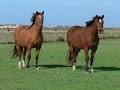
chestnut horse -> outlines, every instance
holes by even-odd
[[[38,68],[38,62],[39,52],[41,48],[41,46],[43,42],[43,36],[42,32],[43,22],[44,17],[42,16],[44,16],[44,12],[37,12],[33,14],[31,21],[32,21],[32,25],[31,26],[27,26],[27,25],[17,27],[15,31],[14,36],[15,45],[14,50],[13,57],[15,57],[15,56],[19,58],[19,62],[18,64],[20,69],[21,67],[24,68],[26,67],[29,68],[29,62],[31,58],[31,50],[32,48],[36,48],[36,68]],[[27,65],[25,65],[25,60],[26,52],[28,52],[28,58]],[[21,56],[23,56],[23,59],[21,59]]]
[[[98,32],[101,32],[99,33],[103,32],[103,28],[104,20],[103,22],[104,15],[100,16],[97,16],[97,15],[90,21],[86,22],[86,27],[78,26],[74,26],[69,29],[67,33],[67,42],[69,47],[68,54],[69,54],[68,59],[69,65],[70,63],[73,68],[74,71],[76,68],[75,64],[76,62],[76,58],[80,50],[80,49],[84,49],[85,55],[86,66],[86,70],[90,72],[93,72],[93,68],[92,67],[94,56],[98,46],[99,40]],[[89,60],[89,50],[91,50],[91,57]]]

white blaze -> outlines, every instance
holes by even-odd
[[[99,22],[102,23],[102,21],[103,20],[99,19]]]

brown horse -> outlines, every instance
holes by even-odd
[[[32,21],[32,25],[30,26],[20,26],[16,28],[14,35],[15,46],[13,56],[14,58],[15,56],[19,58],[19,68],[25,68],[25,67],[29,68],[29,62],[31,58],[31,50],[32,48],[36,48],[36,69],[38,66],[38,62],[39,52],[41,48],[41,46],[43,42],[43,36],[42,32],[43,22],[44,16],[44,12],[37,12],[33,14],[31,21]],[[26,52],[28,52],[28,56],[27,67],[25,64],[25,60]],[[23,56],[23,59],[21,59],[21,56]]]
[[[80,49],[84,49],[85,54],[86,66],[86,70],[90,72],[93,72],[93,68],[92,67],[94,56],[98,46],[99,40],[98,32],[101,32],[99,33],[103,32],[103,26],[104,22],[103,21],[104,15],[100,16],[97,16],[97,15],[90,21],[86,22],[86,27],[76,26],[71,27],[68,31],[67,34],[67,40],[69,48],[68,53],[69,54],[68,59],[69,65],[70,63],[73,68],[74,71],[76,68],[75,64],[76,62],[76,58],[80,50]],[[89,53],[88,53],[91,48],[91,57],[89,60]]]

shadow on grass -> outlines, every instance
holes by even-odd
[[[94,70],[97,71],[95,70],[102,71],[120,71],[120,68],[116,67],[93,67]],[[77,66],[78,69],[85,69],[85,66]]]
[[[50,68],[59,68],[70,67],[66,65],[54,64],[52,65],[40,65],[41,67]]]
[[[120,71],[120,68],[116,67],[96,67],[93,69],[104,71]]]
[[[48,65],[38,65],[39,67],[48,68],[60,68],[69,67],[71,66],[57,64],[52,64]],[[30,66],[33,67],[37,67],[34,65]]]
[[[96,70],[99,71],[120,71],[120,68],[116,67],[93,67],[96,72]],[[73,68],[71,66],[59,64],[50,64],[48,65],[39,65],[39,67],[48,68],[63,68],[69,67]],[[77,69],[85,70],[85,66],[77,66]],[[33,67],[35,67],[35,65],[30,66]]]

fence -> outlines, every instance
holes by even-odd
[[[44,41],[66,41],[66,36],[67,30],[43,30],[43,33]],[[13,35],[15,30],[2,30],[4,31],[0,31],[0,43],[14,43]],[[116,30],[112,31],[111,30],[107,30],[107,32],[106,30],[104,34],[99,34],[99,37],[102,39],[115,39],[120,38],[120,30]]]

